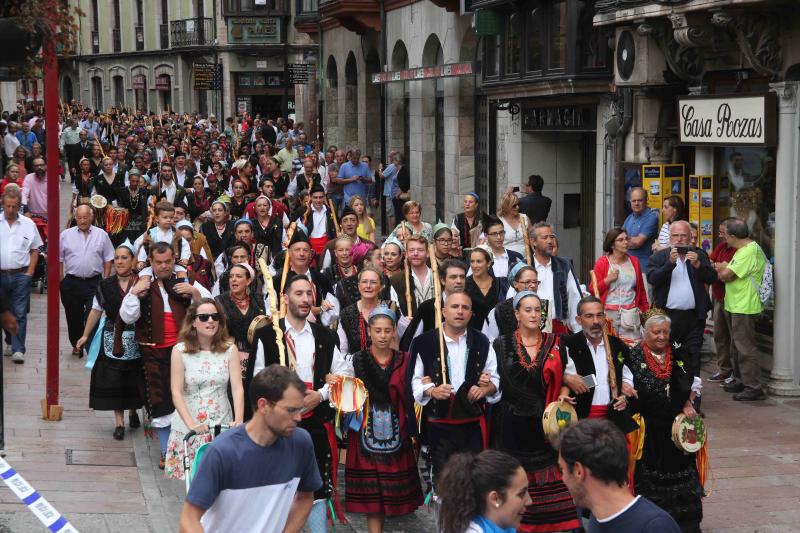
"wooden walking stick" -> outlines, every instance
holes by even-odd
[[[287,278],[289,265],[289,244],[291,241],[294,231],[296,231],[296,222],[292,222],[287,231],[287,245],[284,260],[283,270],[281,276],[280,290],[282,295],[283,293]],[[280,308],[280,318],[285,317],[287,311],[285,298],[282,298]]]
[[[336,235],[339,236],[340,234],[340,228],[336,211],[334,207],[333,200],[328,197],[327,202],[330,209],[334,224]]]
[[[527,217],[520,216],[523,227],[523,235],[525,250],[525,257],[527,264],[533,266],[532,262],[531,251],[531,246],[529,232],[528,221]]]
[[[439,277],[439,272],[438,261],[435,254],[434,244],[429,244],[429,255],[431,263],[432,273],[434,288],[435,324],[438,331],[438,339],[440,359],[442,375],[442,384],[447,384],[446,361],[446,357],[444,347],[444,338],[442,318],[442,308],[441,287]]]
[[[277,297],[269,270],[266,262],[263,258],[259,258],[258,264],[264,278],[264,282],[269,296],[270,304],[270,312],[272,320],[272,327],[275,333],[279,356],[280,366],[286,366],[286,361],[285,348],[283,340],[283,332],[280,327],[278,314]]]
[[[404,267],[405,286],[405,294],[407,311],[407,315],[409,318],[413,316],[411,296],[410,283],[410,264],[408,260],[407,246],[408,238],[404,239],[405,254],[404,252],[405,268]]]

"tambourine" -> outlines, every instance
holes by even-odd
[[[253,343],[254,336],[257,330],[270,324],[270,319],[265,315],[257,315],[251,322],[248,328],[247,335],[248,343],[251,344]]]
[[[108,204],[108,200],[102,195],[96,194],[91,196],[90,201],[91,206],[97,209],[102,209],[106,208]]]
[[[570,426],[575,425],[578,421],[577,413],[572,405],[565,401],[552,401],[544,410],[542,418],[542,423],[545,436],[550,443],[555,443],[560,433]]]
[[[700,416],[696,416],[691,419],[681,412],[675,419],[672,425],[671,433],[673,442],[678,449],[688,454],[693,454],[698,452],[704,446],[706,439],[706,430],[704,422]]]
[[[347,376],[339,376],[341,381],[330,387],[330,402],[340,413],[352,413],[361,411],[368,398],[368,392],[365,385],[359,378]]]

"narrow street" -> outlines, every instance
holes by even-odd
[[[32,295],[28,347],[25,365],[14,365],[9,358],[3,358],[6,460],[82,533],[130,532],[175,532],[184,492],[183,483],[164,479],[158,467],[158,446],[144,438],[142,429],[128,431],[124,441],[112,440],[113,415],[88,409],[89,370],[70,354],[63,315],[61,322],[61,402],[65,413],[61,422],[47,422],[40,418],[39,399],[44,397],[45,367],[45,295]],[[703,530],[710,532],[796,532],[800,511],[800,400],[771,399],[750,403],[735,402],[715,384],[705,384],[703,407],[709,432],[711,473],[710,494],[705,500]],[[31,532],[45,529],[7,487],[0,487],[0,531]],[[433,532],[432,515],[423,509],[409,517],[387,521],[387,532]],[[348,527],[337,526],[337,531],[367,532],[364,517],[352,516]],[[62,210],[66,208],[69,184],[61,184]]]

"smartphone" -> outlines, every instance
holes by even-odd
[[[687,254],[690,248],[687,246],[678,246],[676,247],[678,254],[684,255]]]
[[[596,387],[597,385],[597,381],[596,376],[595,374],[591,374],[586,376],[582,376],[582,380],[587,387],[591,389]]]
[[[518,186],[516,186],[512,188],[512,192],[514,192],[515,193],[520,191],[520,187]]]

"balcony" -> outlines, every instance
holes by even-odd
[[[195,18],[191,19],[178,20],[170,22],[170,40],[173,48],[192,47],[207,47],[213,45],[215,38],[213,31],[213,22],[211,18]]]
[[[160,24],[159,29],[159,41],[161,49],[169,49],[169,24]]]
[[[121,32],[119,28],[114,28],[116,29],[112,29],[112,34],[113,52],[117,53],[121,52],[122,47],[121,46]]]
[[[144,34],[144,28],[141,24],[135,27],[135,41],[136,45],[135,47],[137,51],[141,51],[145,49]]]
[[[253,17],[276,16],[287,16],[291,15],[290,8],[290,0],[223,0],[222,5],[222,14],[226,17]]]
[[[320,17],[334,19],[345,28],[358,34],[363,34],[369,29],[376,31],[381,31],[379,7],[377,0],[321,0],[319,4],[319,9]]]
[[[311,34],[316,34],[318,30],[319,13],[318,9],[319,5],[319,0],[296,0],[296,10],[293,22],[296,30],[300,32]]]
[[[99,54],[100,52],[99,31],[91,31],[91,46],[93,54]]]

